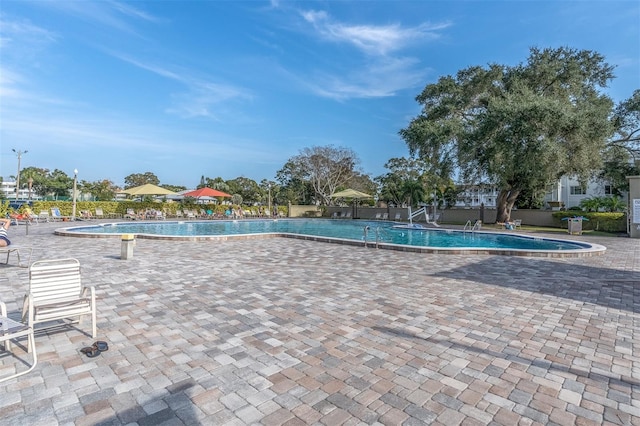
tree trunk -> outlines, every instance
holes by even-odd
[[[501,223],[505,222],[510,221],[510,217],[511,211],[520,192],[520,190],[516,189],[507,190],[503,189],[500,192],[497,198],[496,203],[497,214],[496,215],[496,222]]]

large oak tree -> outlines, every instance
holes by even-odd
[[[544,190],[561,176],[567,174],[586,179],[601,166],[602,151],[613,133],[612,115],[613,101],[601,91],[613,77],[613,68],[596,52],[566,48],[540,50],[533,47],[526,63],[510,66],[493,64],[486,67],[476,66],[461,70],[454,76],[441,77],[437,83],[427,85],[417,100],[423,107],[421,113],[399,132],[411,151],[427,161],[436,161],[459,169],[463,178],[469,182],[490,180],[500,188],[497,204],[497,222],[506,221],[519,194],[524,191],[533,192]]]

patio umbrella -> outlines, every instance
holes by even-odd
[[[346,198],[363,199],[372,198],[372,196],[368,194],[352,189],[349,188],[342,191],[340,191],[331,195],[330,197],[335,198]]]
[[[200,198],[201,197],[231,197],[231,195],[221,191],[208,187],[204,187],[199,189],[192,191],[184,193],[183,196],[188,197]]]
[[[164,188],[151,184],[145,184],[140,186],[127,189],[126,188],[123,192],[129,195],[135,196],[154,195],[170,195],[175,194],[174,192]]]
[[[329,197],[336,198],[354,198],[354,212],[353,219],[359,218],[357,216],[357,200],[362,199],[372,198],[372,196],[368,194],[349,188],[342,191],[336,192]]]

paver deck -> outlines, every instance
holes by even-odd
[[[0,385],[0,418],[5,425],[181,425],[359,425],[444,425],[587,424],[640,425],[640,241],[626,238],[566,237],[596,242],[609,248],[603,256],[551,259],[477,255],[444,255],[409,253],[278,238],[220,242],[137,240],[133,259],[120,260],[120,240],[60,237],[51,233],[61,223],[33,225],[26,236],[24,226],[10,228],[14,244],[34,246],[33,260],[71,256],[80,259],[85,284],[95,285],[98,297],[98,339],[108,341],[110,349],[93,359],[78,352],[90,343],[89,322],[35,333],[39,362],[34,372]],[[7,303],[11,317],[18,318],[27,284],[27,270],[14,265],[0,266],[0,299]],[[22,367],[16,357],[0,351],[0,375]],[[24,348],[21,341],[13,350],[20,357]]]

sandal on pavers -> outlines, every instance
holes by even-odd
[[[95,357],[100,354],[101,351],[96,347],[94,346],[90,346],[92,347],[85,347],[80,350],[80,352],[84,353],[87,357],[91,357],[89,358]]]
[[[96,341],[93,345],[93,347],[102,352],[107,351],[109,350],[107,342],[103,341]]]

